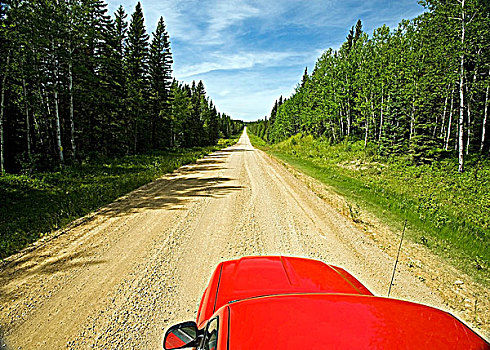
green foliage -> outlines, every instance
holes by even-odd
[[[345,41],[337,51],[328,49],[319,57],[311,74],[305,71],[295,91],[289,98],[277,100],[268,118],[250,124],[251,131],[273,145],[299,133],[310,134],[317,138],[325,138],[334,143],[341,143],[345,140],[364,141],[364,145],[375,144],[381,154],[397,156],[409,153],[414,164],[429,163],[447,156],[459,155],[461,170],[464,156],[483,152],[487,157],[490,145],[488,138],[488,86],[490,82],[490,52],[487,39],[490,34],[490,24],[487,1],[474,0],[452,2],[432,0],[422,2],[428,11],[414,19],[401,21],[396,29],[392,30],[385,25],[375,30],[371,37],[362,31],[362,25],[359,20],[350,30]],[[447,152],[456,147],[457,153]]]
[[[247,129],[248,135],[250,139],[252,144],[256,147],[260,148],[261,149],[268,149],[267,144],[261,137],[257,136],[249,129]]]
[[[160,17],[151,39],[146,31],[142,4],[138,1],[129,19],[121,5],[112,17],[107,15],[107,4],[101,0],[58,2],[50,0],[12,1],[0,8],[0,91],[5,92],[0,109],[0,172],[19,173],[23,171],[51,171],[68,164],[75,164],[90,156],[112,157],[158,151],[174,147],[187,147],[215,145],[220,137],[228,137],[241,127],[241,123],[221,113],[207,96],[202,82],[194,83],[193,89],[172,79],[172,54],[164,20]]]
[[[332,187],[352,203],[349,209],[354,220],[358,220],[358,206],[368,209],[380,219],[396,228],[400,228],[406,218],[409,224],[408,239],[426,245],[437,253],[454,262],[482,282],[489,283],[487,270],[490,260],[490,161],[475,156],[467,158],[468,171],[462,174],[457,171],[457,160],[449,158],[433,161],[429,164],[414,165],[408,156],[404,155],[387,157],[380,155],[376,144],[369,144],[365,148],[362,141],[331,144],[326,138],[315,139],[311,136],[296,135],[277,144],[269,146],[255,135],[251,135],[251,140],[254,145],[265,149],[309,175],[319,179]]]
[[[16,252],[41,237],[106,204],[142,185],[147,183],[185,164],[193,162],[204,155],[237,142],[237,138],[232,139],[221,139],[217,145],[203,148],[179,149],[175,148],[148,154],[84,161],[77,165],[69,166],[57,172],[36,173],[31,175],[6,175],[0,177],[0,254],[0,258],[4,258]]]

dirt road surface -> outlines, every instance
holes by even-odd
[[[3,341],[12,349],[160,349],[164,328],[177,322],[194,319],[200,298],[215,266],[221,261],[249,255],[288,255],[314,258],[346,268],[377,295],[386,295],[391,277],[394,261],[392,250],[383,247],[362,229],[314,193],[304,182],[266,154],[253,148],[245,132],[236,145],[215,153],[139,189],[72,225],[54,238],[40,242],[34,247],[11,258],[0,269],[0,320]],[[405,263],[400,263],[391,296],[449,309],[448,302]],[[470,321],[472,315],[461,314]]]

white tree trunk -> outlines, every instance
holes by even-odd
[[[5,99],[5,90],[8,71],[10,60],[10,48],[7,55],[5,70],[2,80],[2,87],[0,101],[0,175],[5,173],[4,160],[4,130],[3,125],[4,121]]]
[[[487,85],[486,90],[484,108],[484,116],[482,128],[482,135],[480,148],[480,152],[483,151],[486,135],[486,128],[488,113],[488,105],[489,89],[489,85]],[[490,73],[489,71],[489,75],[490,77]]]
[[[347,105],[347,136],[351,135],[350,134],[351,128],[351,113],[350,104],[348,100]]]
[[[467,134],[466,151],[466,155],[470,154],[469,153],[470,144],[472,132],[472,128],[471,109],[471,96],[469,92],[470,88],[467,83],[466,89],[467,97]],[[476,82],[477,71],[475,67],[475,73],[474,71],[472,86],[475,86]]]
[[[334,124],[331,120],[329,123],[331,127],[332,134],[333,136],[334,142],[336,142],[336,138]]]
[[[341,139],[344,135],[344,128],[343,113],[343,109],[342,102],[340,102],[339,107],[339,114],[340,118],[339,119],[340,135]]]
[[[448,98],[447,91],[446,94],[444,104],[443,116],[442,118],[440,131],[439,136],[441,138],[443,137],[444,133],[445,124],[447,111],[447,106]]]
[[[451,91],[451,98],[450,107],[448,124],[447,135],[445,143],[445,148],[446,152],[448,150],[451,133],[452,121],[453,112],[454,102],[454,85]]]
[[[47,94],[39,85],[39,89],[38,89],[41,102],[41,105],[44,107],[48,117],[43,119],[45,120],[49,119],[50,115],[51,115],[49,105],[48,96],[47,98]],[[36,129],[41,146],[44,146],[44,140],[42,137],[41,131],[39,126],[36,122]],[[33,114],[34,120],[36,120],[35,115],[36,114]]]
[[[70,56],[68,68],[69,78],[69,84],[70,106],[70,136],[71,141],[72,155],[73,159],[76,159],[76,149],[75,136],[74,113],[73,90],[73,84],[72,61],[72,55],[73,51],[71,48],[71,42],[69,42],[69,48]]]
[[[365,123],[366,123],[365,127],[365,131],[364,148],[368,147],[367,146],[368,137],[369,127],[369,115],[370,114],[366,113],[365,118]],[[367,106],[369,102],[366,96],[365,101],[366,99],[366,101]]]
[[[55,115],[56,137],[58,152],[60,163],[62,166],[64,163],[63,149],[61,139],[61,129],[59,112],[58,101],[58,63],[55,57],[55,50],[54,41],[52,41],[53,61],[54,69],[54,82],[53,89],[54,95]]]
[[[379,144],[381,140],[383,127],[383,113],[384,95],[383,89],[382,87],[381,103],[380,120],[379,132],[378,143]]]
[[[458,160],[459,158],[458,172],[463,172],[464,168],[464,144],[463,140],[464,134],[464,51],[465,29],[465,0],[461,0],[461,5],[462,14],[461,21],[461,43],[460,66],[460,77],[459,90],[460,100],[459,111],[458,134]]]
[[[411,140],[414,135],[415,110],[415,96],[413,96],[412,99],[412,105],[410,123],[410,128],[409,141],[411,141]]]
[[[24,76],[22,80],[23,87],[23,91],[25,108],[26,127],[26,131],[27,151],[27,157],[29,161],[31,158],[31,146],[30,127],[29,108],[27,98],[27,94],[25,78]]]

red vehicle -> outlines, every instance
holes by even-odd
[[[166,332],[163,344],[164,349],[196,348],[200,350],[324,349],[490,349],[490,344],[453,316],[440,310],[419,304],[375,296],[355,278],[343,269],[314,260],[289,257],[247,257],[219,263],[202,298],[196,322],[186,322],[170,327]]]

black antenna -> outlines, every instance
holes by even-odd
[[[405,220],[403,229],[397,255],[395,263],[391,280],[388,293],[388,297],[390,296],[391,288],[392,288],[395,274],[397,265],[399,258],[400,253],[403,240],[407,222],[407,220]]]

